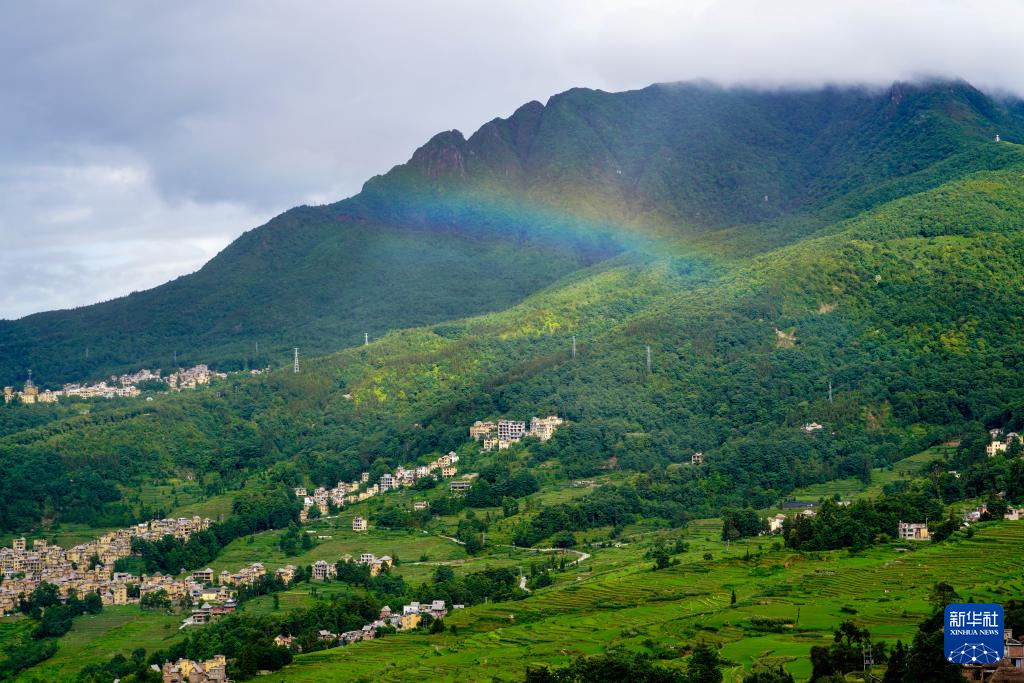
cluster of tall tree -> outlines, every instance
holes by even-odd
[[[160,571],[176,575],[182,568],[189,570],[202,568],[216,557],[222,548],[235,539],[261,531],[289,526],[298,523],[299,508],[291,491],[282,487],[267,490],[243,492],[232,503],[233,514],[225,521],[212,524],[208,529],[192,534],[187,542],[169,535],[154,541],[136,537],[132,539],[132,551],[140,556],[144,567],[149,572]]]
[[[910,490],[902,493],[881,496],[877,499],[856,501],[845,507],[831,500],[824,500],[814,516],[797,515],[784,521],[783,534],[787,546],[799,550],[822,550],[842,548],[862,549],[871,545],[884,536],[891,538],[897,536],[899,521],[923,523],[930,521],[940,522],[944,519],[945,511],[943,505],[929,490]]]
[[[514,531],[514,540],[517,545],[532,546],[541,540],[558,532],[584,530],[609,525],[614,527],[627,524],[632,521],[641,510],[642,502],[634,489],[628,486],[615,487],[607,486],[599,489],[577,502],[553,505],[544,507],[526,523],[519,525]]]

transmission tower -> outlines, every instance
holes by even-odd
[[[651,356],[651,348],[648,344],[646,347],[646,365],[647,373],[650,374],[652,365]]]
[[[577,350],[576,343],[576,337],[574,334],[572,337],[572,358],[575,359],[576,357]]]
[[[368,337],[368,333],[364,333],[364,345],[367,346],[369,345]]]
[[[830,404],[834,403],[833,402],[833,388],[831,378],[828,383],[828,399]]]
[[[294,346],[293,369],[294,374],[299,374],[299,348]]]
[[[868,672],[873,663],[871,641],[866,641],[863,646],[864,670],[866,672]]]

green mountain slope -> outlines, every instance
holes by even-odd
[[[117,507],[94,498],[88,507],[61,483],[103,468],[125,484],[153,475],[199,474],[227,483],[286,461],[321,484],[351,478],[380,458],[396,464],[465,443],[467,426],[479,418],[557,413],[572,420],[545,446],[531,449],[532,462],[559,479],[619,470],[646,474],[637,488],[690,514],[713,514],[726,504],[773,504],[796,487],[871,471],[1024,405],[1019,379],[1024,360],[1020,326],[1024,316],[1024,153],[1017,145],[1001,144],[1004,169],[976,172],[879,206],[753,258],[721,257],[707,250],[715,235],[646,242],[646,246],[569,275],[504,311],[391,333],[369,345],[307,362],[299,376],[287,370],[256,378],[235,378],[218,390],[164,397],[147,404],[100,404],[88,415],[13,426],[0,442],[5,525],[15,529],[43,516],[99,515]],[[707,455],[704,468],[682,467],[696,449]],[[827,428],[810,435],[801,428],[809,421]],[[571,335],[577,336],[579,356],[570,356]],[[652,371],[645,369],[646,346],[652,350]],[[32,476],[42,466],[52,469],[47,477]]]
[[[368,182],[359,195],[330,206],[296,208],[239,238],[200,271],[157,288],[110,302],[0,322],[0,382],[22,380],[30,366],[45,385],[143,366],[169,367],[176,353],[180,362],[207,362],[225,369],[284,362],[292,345],[317,355],[360,343],[364,331],[373,334],[505,308],[567,274],[649,241],[700,235],[717,256],[755,255],[900,196],[921,191],[973,171],[1000,168],[1010,162],[1006,149],[989,143],[997,130],[1008,140],[1024,137],[1021,104],[996,102],[962,82],[898,85],[883,91],[852,89],[765,92],[697,84],[661,85],[621,94],[578,89],[520,107],[510,118],[491,121],[467,139],[457,131],[442,133],[415,152],[410,162]]]

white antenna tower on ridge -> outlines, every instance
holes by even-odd
[[[648,344],[646,347],[646,362],[647,374],[651,373],[651,348]]]
[[[299,374],[299,348],[294,346],[294,351],[293,370],[294,374]]]
[[[364,345],[367,346],[368,346],[369,343],[368,338],[368,333],[364,333]]]
[[[576,337],[574,334],[572,337],[572,358],[575,359],[576,357],[577,350],[576,341]]]

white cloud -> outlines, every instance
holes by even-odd
[[[726,83],[760,84],[879,83],[925,75],[961,76],[982,87],[1024,93],[1024,41],[1019,40],[1024,4],[1007,0],[862,0],[855,2],[736,0],[613,2],[608,0],[396,2],[286,3],[255,0],[246,3],[138,2],[97,5],[60,2],[8,3],[0,7],[0,260],[6,274],[0,316],[87,302],[149,286],[194,268],[232,237],[294,204],[332,201],[356,192],[365,179],[407,159],[413,149],[439,130],[458,128],[468,133],[487,120],[576,85],[615,90],[643,87],[651,82],[707,78]],[[97,252],[125,258],[116,276],[88,261]],[[176,256],[154,263],[148,252],[157,245]],[[54,272],[71,279],[53,287]]]
[[[5,286],[0,289],[0,310],[10,318],[44,309],[74,307],[155,286],[184,273],[194,271],[230,242],[242,228],[263,222],[268,215],[254,212],[241,203],[221,202],[206,203],[163,197],[154,187],[147,169],[134,164],[104,165],[82,160],[76,165],[25,166],[14,169],[0,166],[0,194],[5,200],[0,220],[0,234],[5,235],[5,247],[0,253],[0,272],[4,273]]]

